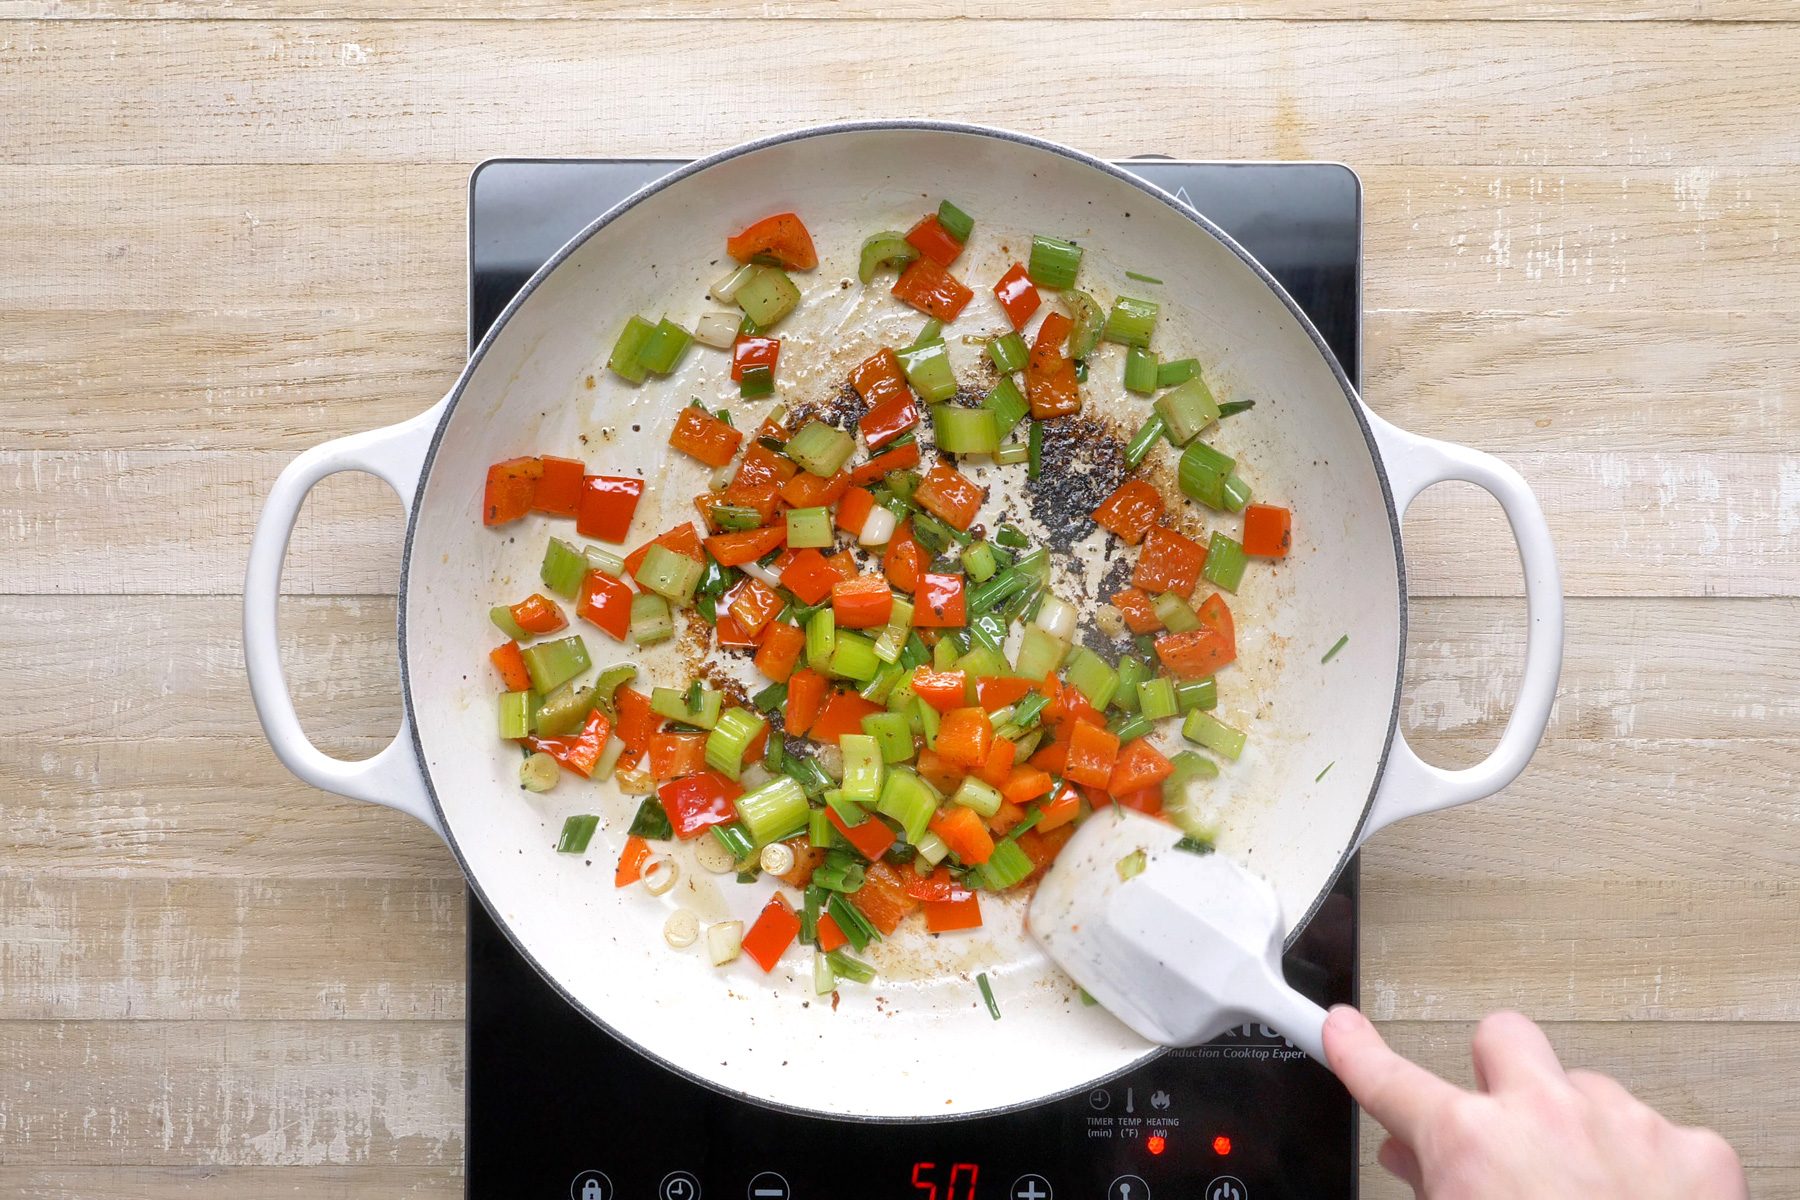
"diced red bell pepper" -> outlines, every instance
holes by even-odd
[[[830,695],[810,730],[810,736],[818,741],[834,743],[844,734],[861,734],[863,717],[886,711],[883,707],[874,704],[852,691],[838,690]]]
[[[953,709],[943,715],[936,739],[935,751],[943,759],[970,772],[978,770],[985,763],[993,741],[993,725],[986,711],[976,705]]]
[[[745,577],[728,590],[722,599],[722,606],[737,622],[748,636],[756,638],[784,606],[784,601],[774,589],[754,577]]]
[[[580,461],[550,456],[541,456],[541,472],[533,495],[532,507],[534,511],[556,516],[572,517],[577,515],[577,505],[585,468]]]
[[[1021,805],[1050,793],[1054,785],[1054,778],[1048,773],[1035,767],[1015,765],[1006,782],[999,786],[1003,797],[1008,802]]]
[[[743,936],[741,944],[743,952],[755,961],[767,973],[772,972],[781,956],[795,940],[801,928],[801,921],[784,895],[777,890],[773,895],[756,920]]]
[[[1277,558],[1286,556],[1291,548],[1291,511],[1285,507],[1257,504],[1250,504],[1244,511],[1243,551],[1249,556]]]
[[[1196,610],[1203,627],[1219,634],[1232,648],[1235,658],[1235,624],[1233,616],[1222,594],[1214,591]]]
[[[1000,788],[1010,779],[1015,762],[1016,746],[1012,741],[995,733],[987,758],[975,773],[981,780],[996,788]]]
[[[868,406],[877,407],[893,399],[910,397],[910,389],[898,358],[893,349],[883,348],[860,363],[851,373],[850,381],[854,389]]]
[[[910,594],[916,590],[920,575],[928,561],[925,552],[912,536],[910,521],[901,521],[883,553],[883,571],[890,584],[898,590]]]
[[[756,637],[745,630],[739,622],[728,613],[718,613],[714,626],[714,639],[721,648],[736,649],[754,649],[757,644]]]
[[[1034,866],[1028,881],[1042,874],[1051,864],[1067,844],[1074,831],[1074,826],[1066,825],[1047,832],[1040,826],[1023,832],[1017,839],[1017,844]]]
[[[981,927],[983,922],[979,898],[976,893],[969,892],[964,899],[943,901],[922,901],[922,907],[928,932],[935,933],[944,933]]]
[[[653,848],[646,839],[636,836],[628,837],[615,871],[615,888],[622,888],[642,878],[643,869],[653,855]]]
[[[864,886],[849,897],[850,902],[885,936],[891,935],[906,915],[918,908],[918,903],[906,894],[894,869],[884,862],[876,861],[866,870]]]
[[[775,484],[778,488],[793,478],[800,470],[798,464],[757,442],[748,449],[733,480],[733,486],[755,487],[767,484]]]
[[[1134,791],[1113,793],[1113,798],[1120,807],[1131,809],[1153,816],[1162,814],[1164,804],[1161,786],[1152,786]]]
[[[858,564],[854,553],[847,550],[823,557],[826,566],[836,572],[841,580],[847,581],[857,579],[860,573]]]
[[[693,839],[714,825],[724,824],[738,819],[734,801],[744,793],[742,787],[722,774],[710,769],[663,783],[657,791],[678,839]]]
[[[792,673],[788,680],[788,691],[784,724],[787,732],[795,736],[807,735],[820,714],[828,687],[826,677],[805,666]]]
[[[781,498],[794,507],[802,508],[826,506],[836,503],[851,484],[850,474],[841,470],[830,477],[820,477],[804,471],[791,479],[781,488]]]
[[[814,870],[824,862],[826,851],[810,845],[806,836],[799,836],[782,842],[793,852],[794,864],[790,870],[774,877],[793,887],[804,889],[809,883]]]
[[[1205,678],[1235,660],[1235,649],[1225,636],[1213,630],[1203,628],[1176,634],[1167,634],[1157,639],[1155,646],[1158,657],[1171,672],[1183,678]]]
[[[1003,800],[995,813],[984,819],[984,825],[995,837],[1003,837],[1022,821],[1026,815],[1023,807]]]
[[[611,724],[606,715],[598,711],[590,711],[581,730],[573,735],[550,737],[526,737],[522,742],[533,751],[547,753],[565,768],[584,778],[591,777],[611,730]]]
[[[919,221],[905,236],[906,242],[919,250],[924,258],[940,267],[947,267],[958,257],[964,245],[942,225],[935,214],[930,214]]]
[[[782,545],[786,537],[786,523],[778,523],[747,531],[714,535],[705,538],[706,551],[722,566],[738,566],[759,559]]]
[[[1072,727],[1065,770],[1065,776],[1075,782],[1103,788],[1108,785],[1119,751],[1119,738],[1101,726],[1086,722],[1075,722]]]
[[[994,840],[979,816],[971,809],[958,805],[950,805],[940,809],[931,819],[928,827],[943,840],[951,852],[965,865],[979,865],[989,860],[994,850]]]
[[[1009,705],[1015,704],[1036,686],[1031,680],[1008,677],[982,676],[976,680],[978,701],[982,708],[991,713]]]
[[[700,536],[691,522],[684,522],[638,547],[625,557],[624,577],[633,579],[647,556],[652,545],[659,545],[704,564],[705,560]]]
[[[531,680],[518,643],[510,639],[490,652],[490,660],[500,674],[506,691],[528,691],[531,687]]]
[[[1015,262],[993,287],[994,294],[1015,330],[1021,330],[1040,305],[1041,299],[1036,287],[1031,282],[1023,265]]]
[[[1026,364],[1026,388],[1032,416],[1038,420],[1074,413],[1081,408],[1081,398],[1073,360],[1062,355],[1062,346],[1074,324],[1067,316],[1059,312],[1051,312],[1041,324]]]
[[[964,769],[944,759],[933,749],[926,747],[919,749],[916,762],[917,774],[943,795],[950,795],[960,786],[966,774]]]
[[[865,485],[878,481],[891,472],[917,467],[921,461],[919,448],[916,442],[884,451],[850,472],[849,482],[854,485]]]
[[[891,617],[894,597],[884,577],[870,575],[835,583],[831,591],[834,620],[837,627],[852,629],[865,629],[885,626]]]
[[[855,826],[847,825],[835,810],[827,808],[827,818],[839,834],[871,862],[879,861],[896,839],[894,832],[882,821],[871,815]]]
[[[1121,612],[1129,629],[1135,634],[1146,634],[1162,628],[1163,623],[1156,613],[1153,598],[1147,593],[1138,587],[1128,587],[1110,597],[1110,602]]]
[[[483,524],[489,526],[501,525],[524,517],[531,509],[538,481],[542,474],[542,461],[535,457],[519,457],[494,464],[488,468],[483,499]]]
[[[1080,795],[1072,785],[1063,783],[1039,805],[1042,815],[1037,828],[1048,831],[1070,823],[1079,815]]]
[[[623,641],[628,637],[633,591],[626,583],[594,569],[584,576],[577,598],[576,611],[578,616],[600,628],[616,640]]]
[[[965,580],[962,575],[925,572],[921,576],[915,599],[914,626],[921,628],[937,628],[960,627],[966,624]]]
[[[907,393],[886,399],[863,415],[859,421],[859,427],[870,450],[876,451],[919,424],[920,412],[911,394]]]
[[[779,577],[782,584],[806,605],[816,605],[831,593],[834,584],[840,580],[839,574],[816,549],[808,548],[799,551],[788,565],[780,571]]]
[[[727,253],[738,262],[767,261],[788,269],[811,270],[818,266],[818,258],[811,235],[798,215],[792,212],[784,212],[760,219],[727,240]]]
[[[662,718],[653,711],[648,697],[628,686],[622,685],[615,690],[614,701],[618,719],[617,734],[628,750],[639,754],[647,752],[650,738],[662,724]]]
[[[1154,787],[1174,773],[1173,763],[1145,739],[1140,737],[1121,747],[1106,789],[1116,798]]]
[[[910,306],[947,324],[956,318],[973,297],[973,291],[956,279],[941,266],[927,258],[922,257],[913,261],[902,273],[892,289],[892,294]]]
[[[780,339],[758,335],[740,334],[733,343],[730,376],[734,382],[741,382],[745,370],[760,367],[767,368],[772,374],[777,366],[781,345]]]
[[[952,467],[940,462],[927,473],[914,492],[913,501],[957,529],[966,531],[972,523],[985,496],[985,490]]]
[[[639,478],[603,476],[584,476],[580,482],[580,490],[575,513],[578,533],[582,536],[614,543],[624,543],[645,485]]]
[[[754,510],[762,523],[768,523],[774,514],[779,496],[779,488],[773,483],[748,486],[733,483],[720,492],[708,492],[695,497],[694,502],[711,530],[719,531],[715,517],[716,509],[725,506],[742,507]]]
[[[1172,530],[1160,526],[1150,529],[1143,542],[1131,581],[1133,585],[1153,595],[1171,591],[1185,598],[1191,595],[1205,561],[1206,551],[1204,546]]]
[[[567,625],[567,620],[559,605],[540,593],[534,593],[523,600],[509,607],[512,620],[522,629],[533,634],[542,635],[558,631]]]
[[[938,865],[930,875],[921,876],[914,872],[899,872],[903,889],[912,897],[923,902],[946,902],[962,900],[973,894],[972,890],[956,879],[946,865]]]
[[[669,445],[715,468],[729,464],[743,441],[743,433],[698,405],[690,404],[683,408],[670,434]]]
[[[651,736],[648,751],[648,761],[651,778],[660,781],[671,780],[706,770],[705,754],[706,734],[659,732]]]
[[[847,489],[838,503],[834,516],[834,523],[837,529],[847,532],[854,538],[859,538],[866,523],[875,506],[874,496],[866,488],[852,487]]]
[[[912,679],[913,692],[941,714],[967,705],[967,677],[965,672],[960,670],[937,671],[925,666],[915,669]]]
[[[1161,517],[1166,507],[1159,491],[1143,480],[1132,479],[1124,482],[1093,511],[1094,522],[1132,545],[1138,544]]]
[[[828,954],[848,944],[848,939],[834,919],[829,913],[820,913],[816,927],[817,946],[820,951]]]
[[[1028,762],[1031,767],[1056,775],[1062,774],[1066,768],[1068,748],[1068,739],[1060,738],[1043,745],[1030,756]]]
[[[765,626],[754,660],[756,667],[767,677],[777,683],[787,682],[793,673],[805,644],[805,633],[794,625],[784,621],[776,621]]]

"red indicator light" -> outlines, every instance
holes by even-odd
[[[1146,1147],[1152,1155],[1161,1155],[1166,1148],[1166,1139],[1164,1135],[1154,1133],[1146,1141]]]
[[[1220,1156],[1227,1156],[1231,1153],[1232,1147],[1231,1139],[1227,1135],[1220,1134],[1213,1139],[1212,1146],[1216,1154]]]

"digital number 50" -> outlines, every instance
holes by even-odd
[[[972,1163],[955,1163],[948,1165],[948,1177],[942,1194],[941,1200],[975,1200],[980,1165]],[[913,1168],[911,1179],[914,1187],[925,1194],[924,1200],[940,1200],[939,1183],[933,1178],[938,1172],[938,1164],[931,1162],[916,1162]]]

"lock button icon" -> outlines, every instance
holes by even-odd
[[[598,1181],[591,1179],[584,1184],[581,1195],[581,1200],[605,1200]]]
[[[569,1191],[570,1200],[615,1200],[612,1183],[608,1176],[598,1170],[586,1170],[577,1174],[571,1184]]]

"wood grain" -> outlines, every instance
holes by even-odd
[[[243,1200],[247,1197],[281,1197],[285,1200],[464,1200],[460,1166],[424,1167],[371,1165],[336,1167],[163,1167],[121,1166],[72,1168],[0,1166],[0,1193],[23,1200],[183,1200]]]
[[[483,22],[478,38],[457,22],[170,22],[120,25],[50,22],[17,25],[0,53],[0,109],[10,114],[7,162],[472,161],[493,153],[690,154],[820,119],[879,118],[906,111],[1036,130],[1056,111],[1058,135],[1103,153],[1227,154],[1247,158],[1335,157],[1361,162],[1772,166],[1800,156],[1791,68],[1800,40],[1794,25],[1495,24],[1473,39],[1454,25],[1365,23],[995,22],[995,35],[934,45],[928,72],[889,52],[908,32],[905,23],[749,23],[722,39],[707,22],[568,22],[552,40],[528,22]],[[760,59],[834,64],[775,89],[741,64]],[[1067,76],[1038,69],[1072,44],[1082,45],[1083,104],[1065,105]],[[1012,80],[1005,89],[944,89],[944,78]],[[554,104],[518,103],[520,78],[540,97],[571,98]],[[1199,60],[1219,86],[1194,88],[1191,64]],[[596,141],[596,115],[605,114],[606,137]]]

